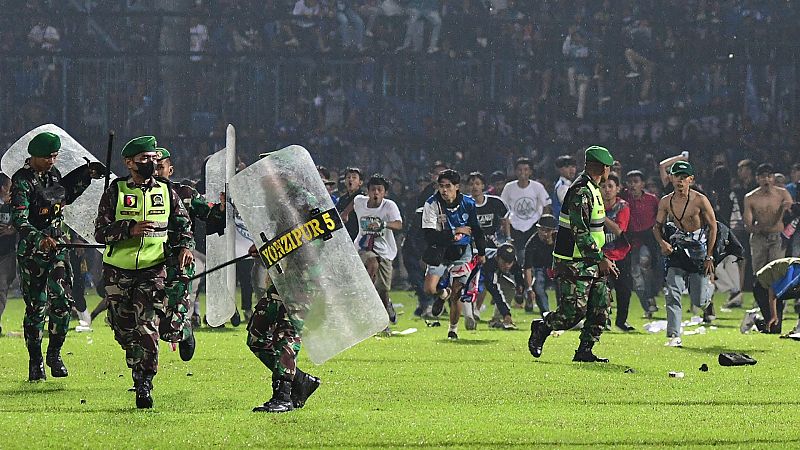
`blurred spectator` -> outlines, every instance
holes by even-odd
[[[350,49],[361,52],[365,49],[364,44],[364,36],[365,28],[363,20],[356,11],[353,4],[354,0],[335,0],[335,10],[336,18],[339,24],[339,29],[342,41],[342,46],[345,50]]]
[[[409,49],[417,53],[422,50],[423,42],[424,26],[421,20],[423,18],[429,22],[432,28],[430,35],[430,42],[426,53],[431,54],[439,52],[438,42],[442,24],[442,20],[439,12],[441,8],[438,0],[410,0],[408,9],[409,19],[404,39],[402,45],[396,49],[397,52],[403,51]]]
[[[209,39],[209,34],[207,26],[200,22],[199,17],[193,16],[190,20],[190,43],[189,48],[191,52],[196,52],[201,53],[207,50]],[[190,56],[190,61],[197,62],[202,61],[203,56],[199,55],[194,55]]]
[[[644,105],[650,102],[650,90],[652,82],[654,66],[654,54],[653,33],[647,19],[640,19],[630,31],[630,46],[625,49],[625,56],[631,70],[627,76],[630,78],[635,78],[643,75],[640,87],[639,101],[640,105]]]
[[[329,52],[330,48],[326,44],[324,39],[322,30],[323,10],[320,4],[319,0],[297,0],[293,10],[292,15],[296,17],[295,24],[300,29],[300,38],[304,40],[310,32],[314,36],[318,50],[324,53]]]
[[[31,20],[32,26],[28,34],[28,43],[30,48],[35,49],[41,49],[50,52],[56,52],[60,50],[60,35],[57,29],[53,26],[48,24],[43,17],[38,17]]]
[[[570,96],[577,98],[576,118],[583,119],[584,115],[586,96],[590,78],[592,77],[592,63],[590,57],[590,52],[587,39],[584,35],[576,26],[571,26],[562,47],[562,52],[567,59],[567,77]]]

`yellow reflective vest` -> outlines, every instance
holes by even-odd
[[[604,223],[606,217],[603,199],[600,190],[587,175],[582,174],[570,187],[565,197],[559,217],[559,227],[554,247],[553,256],[558,259],[568,261],[587,258],[578,247],[571,226],[568,208],[572,196],[576,195],[579,190],[585,187],[589,189],[592,199],[592,205],[589,224],[590,235],[596,246],[596,252],[594,256],[598,254],[602,257],[601,249],[605,243]]]
[[[161,181],[155,181],[153,186],[145,191],[140,187],[131,187],[125,182],[116,183],[118,189],[115,213],[115,220],[155,221],[156,230],[148,233],[142,237],[132,237],[128,239],[107,245],[103,257],[103,262],[112,266],[129,270],[145,269],[163,263],[166,257],[166,249],[168,236],[167,227],[171,206],[169,185]]]

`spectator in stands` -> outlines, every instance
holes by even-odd
[[[550,197],[542,184],[537,181],[531,180],[533,164],[528,158],[521,157],[515,163],[515,172],[518,180],[508,182],[503,189],[501,198],[511,211],[511,235],[520,261],[524,262],[524,247],[531,236],[536,230],[534,226],[538,221],[542,214],[551,212],[551,202]]]
[[[410,48],[417,53],[421,51],[423,44],[424,26],[422,22],[423,18],[429,22],[432,27],[429,45],[427,49],[427,54],[432,54],[439,51],[438,43],[442,20],[439,12],[441,8],[439,0],[410,0],[408,9],[409,19],[404,39],[402,45],[395,50],[398,52],[407,50]]]
[[[193,15],[190,19],[190,38],[189,40],[190,44],[189,48],[191,52],[204,53],[207,49],[209,38],[209,32],[207,26],[200,21],[199,17]],[[198,54],[190,56],[190,60],[194,62],[202,61],[203,56]]]
[[[573,25],[569,29],[567,36],[562,47],[562,52],[567,61],[567,78],[570,96],[577,98],[576,118],[583,119],[584,115],[586,98],[589,81],[593,74],[593,67],[590,55],[590,50],[588,44],[588,40],[583,31],[579,30],[577,26]]]
[[[293,10],[292,15],[296,17],[295,24],[300,30],[301,34],[301,39],[306,38],[309,33],[312,33],[316,41],[317,49],[321,52],[326,53],[331,50],[326,44],[324,39],[322,30],[323,12],[319,0],[297,0]]]
[[[394,0],[364,0],[360,6],[359,11],[363,17],[367,17],[367,22],[365,30],[365,35],[368,37],[373,37],[373,31],[377,18],[381,16],[390,17],[399,16],[405,12],[403,8]]]
[[[343,49],[347,50],[351,49],[360,52],[364,51],[364,32],[365,28],[363,19],[358,14],[353,4],[354,0],[335,0],[335,12],[342,41],[342,45]]]
[[[640,77],[640,71],[644,76],[641,82],[639,100],[639,105],[647,105],[650,101],[650,91],[652,82],[654,66],[654,54],[655,46],[653,41],[652,30],[647,19],[642,19],[636,22],[634,27],[630,32],[630,46],[625,49],[625,56],[631,70],[627,76],[630,78]]]
[[[28,43],[30,48],[44,50],[50,52],[56,52],[60,50],[60,35],[57,29],[53,26],[49,24],[45,20],[44,16],[40,16],[32,19],[32,27],[28,34]]]

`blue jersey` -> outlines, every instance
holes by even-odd
[[[477,210],[475,202],[471,197],[465,196],[459,193],[455,207],[451,208],[446,207],[438,192],[428,198],[423,206],[422,225],[422,229],[432,229],[438,231],[443,231],[447,230],[452,231],[459,227],[468,226],[475,230],[480,229],[480,224],[477,217]],[[465,235],[457,241],[452,242],[456,245],[471,245],[473,236]]]

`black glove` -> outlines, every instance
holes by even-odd
[[[90,176],[94,179],[98,179],[102,178],[106,176],[107,170],[106,166],[102,163],[98,161],[91,161],[87,158],[84,157],[87,163]]]

